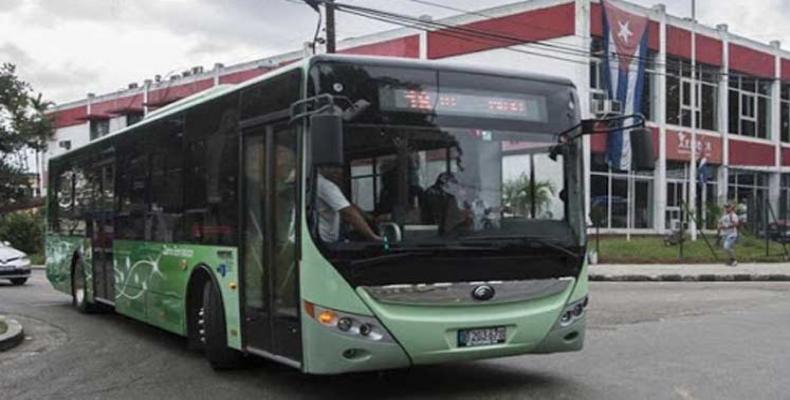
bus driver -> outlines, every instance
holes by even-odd
[[[383,241],[383,239],[373,231],[357,207],[349,202],[335,182],[341,181],[343,169],[324,167],[318,175],[317,188],[320,239],[325,242],[336,242],[340,240],[340,220],[348,224],[365,238],[374,241]],[[327,179],[325,175],[333,180]]]

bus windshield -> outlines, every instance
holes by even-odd
[[[573,87],[559,83],[450,71],[325,63],[316,65],[311,73],[313,94],[327,93],[344,98],[349,105],[344,126],[344,166],[311,168],[315,183],[337,187],[377,234],[385,238],[389,251],[464,246],[533,239],[569,247],[579,247],[583,236],[581,169],[580,145],[558,146],[558,133],[578,123],[578,108]],[[315,240],[331,251],[338,251],[353,259],[356,248],[360,257],[369,257],[372,240],[349,223],[333,221],[324,192],[319,188],[311,198],[316,215],[311,220]]]

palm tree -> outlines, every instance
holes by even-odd
[[[519,216],[529,216],[534,202],[536,216],[543,214],[550,205],[555,194],[555,188],[551,181],[537,181],[532,186],[530,177],[523,173],[518,178],[509,180],[504,184],[503,193],[504,204],[515,214]]]

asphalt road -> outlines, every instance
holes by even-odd
[[[21,288],[0,284],[0,314],[10,314],[25,325],[29,338],[19,348],[0,354],[0,399],[170,399],[377,398],[638,399],[787,399],[790,392],[790,283],[593,283],[586,349],[579,353],[514,358],[415,368],[408,370],[329,377],[306,376],[288,368],[265,362],[246,370],[215,373],[199,355],[186,350],[184,339],[114,314],[83,315],[70,308],[70,298],[52,290],[39,270],[29,284]]]

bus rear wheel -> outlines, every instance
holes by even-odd
[[[218,289],[214,283],[210,280],[205,283],[203,290],[202,303],[198,312],[197,326],[200,340],[205,345],[205,354],[211,365],[215,369],[231,369],[243,366],[243,355],[238,351],[227,346],[226,322],[223,305]]]

